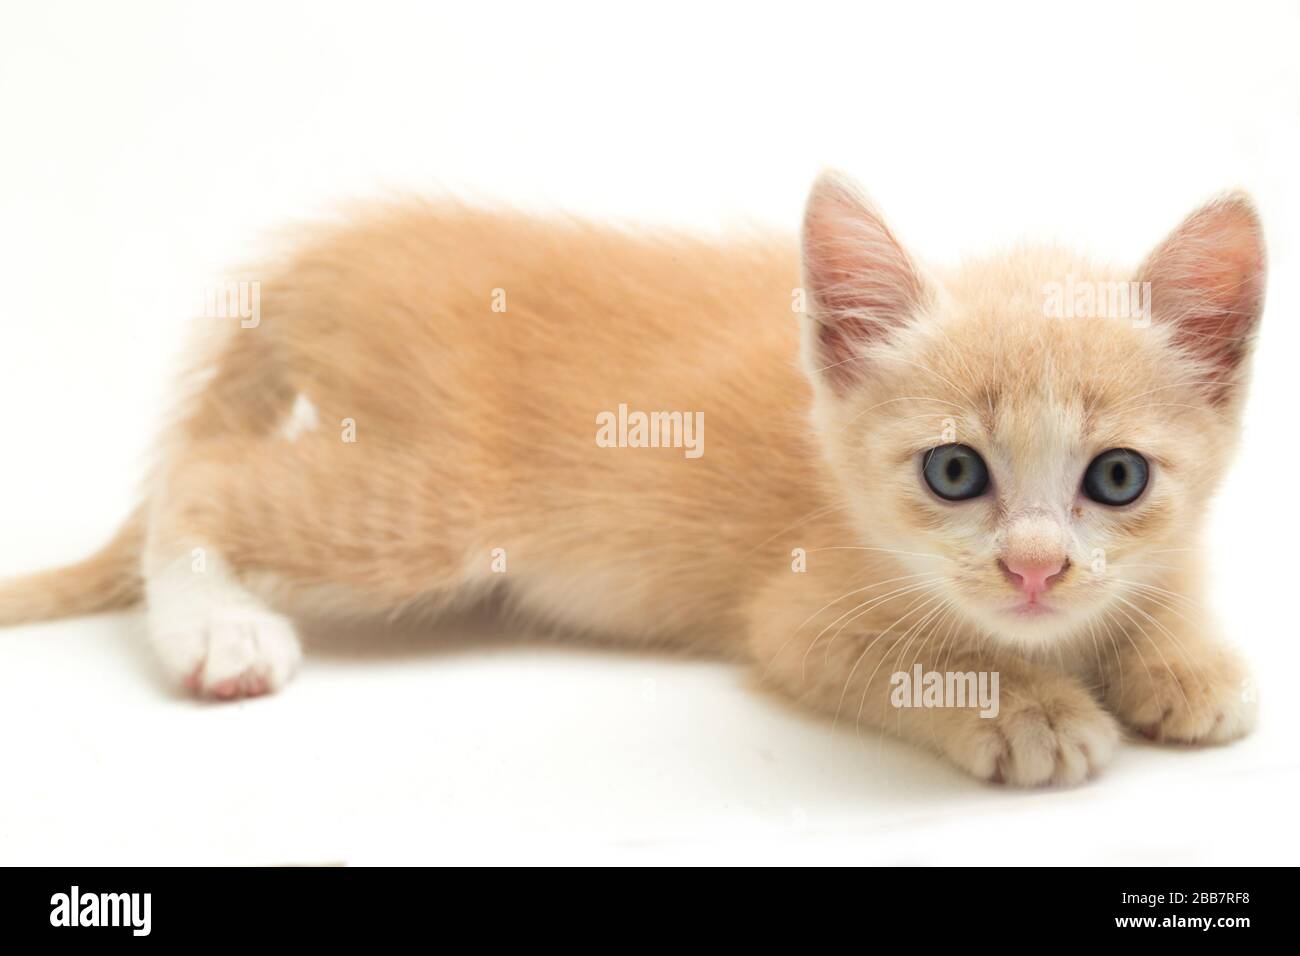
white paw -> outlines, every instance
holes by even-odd
[[[177,681],[206,696],[231,699],[270,693],[286,685],[301,663],[301,647],[292,621],[265,607],[235,581],[218,561],[209,560],[200,572],[192,569],[188,562],[177,562],[148,577],[150,637],[168,673]]]
[[[185,678],[186,685],[202,693],[222,699],[229,699],[264,694],[280,689],[293,676],[301,662],[301,648],[293,624],[284,616],[268,611],[239,607],[214,610],[207,627],[205,655]]]
[[[980,779],[1017,786],[1074,785],[1088,780],[1110,761],[1120,736],[1116,721],[1081,688],[1055,682],[1045,687],[1003,688],[1000,714],[990,719],[973,716],[961,733],[951,736],[945,749],[950,758]]]

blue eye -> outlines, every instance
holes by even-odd
[[[1136,452],[1128,449],[1112,449],[1097,456],[1087,468],[1083,481],[1083,491],[1093,500],[1106,505],[1117,506],[1126,505],[1137,499],[1147,485],[1149,477],[1149,467],[1145,458]]]
[[[926,451],[923,462],[923,472],[926,482],[936,495],[946,500],[955,501],[967,500],[982,495],[989,485],[989,476],[986,464],[975,450],[963,444],[948,444]]]

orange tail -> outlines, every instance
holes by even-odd
[[[95,554],[77,563],[0,582],[0,626],[97,613],[134,606],[143,599],[142,555],[145,533],[145,508],[136,510],[108,544]]]

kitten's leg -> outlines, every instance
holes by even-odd
[[[292,677],[301,660],[301,649],[293,623],[283,615],[272,610],[242,585],[217,549],[197,543],[187,551],[182,547],[158,548],[147,557],[146,586],[150,638],[164,666],[173,679],[200,693],[225,699],[258,695],[279,689]]]
[[[259,442],[232,441],[190,448],[172,464],[155,488],[144,557],[145,585],[150,639],[169,677],[202,694],[228,700],[276,691],[292,677],[301,660],[301,647],[292,621],[275,611],[245,585],[229,558],[242,522],[235,520],[240,490],[240,459],[256,452]]]
[[[975,644],[942,624],[909,632],[906,622],[894,633],[851,625],[835,636],[835,626],[823,630],[834,617],[820,616],[802,628],[799,615],[782,613],[777,605],[766,601],[766,610],[754,616],[751,645],[754,661],[766,683],[807,706],[830,716],[850,732],[869,727],[933,749],[979,778],[1012,785],[1075,784],[1090,777],[1109,761],[1119,737],[1117,724],[1077,679],[1021,659],[1009,652]],[[897,672],[911,673],[918,662],[925,671],[998,674],[997,715],[982,718],[979,707],[895,707],[891,701],[891,676]]]
[[[1193,620],[1196,615],[1190,610],[1179,611],[1140,601],[1129,601],[1119,607],[1117,617],[1127,625],[1116,656],[1105,663],[1103,678],[1106,703],[1125,723],[1151,739],[1184,743],[1221,743],[1241,737],[1253,728],[1257,713],[1257,697],[1247,667],[1238,654]]]
[[[429,462],[375,440],[356,447],[323,432],[292,442],[280,437],[229,437],[182,448],[159,481],[151,510],[145,567],[152,639],[171,675],[204,693],[224,697],[276,690],[292,676],[301,656],[292,623],[275,608],[353,618],[386,617],[412,605],[431,610],[482,592],[491,584],[487,548],[469,545],[478,512],[455,494],[456,482]]]

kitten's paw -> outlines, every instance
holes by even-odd
[[[301,661],[301,647],[292,623],[282,615],[257,608],[237,605],[213,610],[206,620],[192,625],[187,632],[154,635],[169,670],[188,687],[206,696],[227,700],[260,695],[278,690],[294,675]]]
[[[945,743],[944,750],[953,761],[981,779],[1017,786],[1074,785],[1093,777],[1111,758],[1120,736],[1116,722],[1083,688],[1063,679],[1052,679],[1044,682],[1005,686],[1000,693],[1001,705],[997,717],[985,718],[972,714]]]
[[[1241,659],[1228,648],[1214,648],[1212,653],[1185,658],[1181,653],[1165,651],[1165,660],[1144,660],[1131,653],[1124,661],[1123,679],[1113,678],[1107,688],[1107,701],[1124,722],[1146,737],[1157,741],[1191,744],[1215,744],[1231,741],[1247,734],[1254,726],[1258,707],[1254,685]]]
[[[301,648],[291,620],[269,609],[238,582],[215,549],[196,549],[202,560],[185,555],[166,562],[158,561],[146,576],[150,636],[168,673],[180,683],[208,697],[234,699],[272,692],[286,684],[301,662]]]

